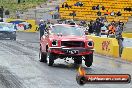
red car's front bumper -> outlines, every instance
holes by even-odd
[[[90,49],[82,48],[78,47],[80,48],[69,48],[55,47],[49,47],[48,52],[61,55],[66,55],[70,56],[68,55],[73,56],[79,56],[82,55],[80,56],[91,54],[94,52],[94,49]]]

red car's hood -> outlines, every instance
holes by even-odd
[[[49,38],[51,39],[55,39],[63,41],[83,41],[87,40],[86,36],[60,36],[54,35],[50,35]]]

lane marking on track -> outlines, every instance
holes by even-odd
[[[24,41],[26,40],[16,39],[16,41]]]

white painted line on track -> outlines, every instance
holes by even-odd
[[[24,41],[26,40],[16,39],[16,41]]]

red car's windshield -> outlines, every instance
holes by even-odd
[[[78,27],[74,27],[61,25],[57,25],[52,27],[51,33],[56,34],[60,33],[64,36],[72,35],[75,36],[83,36],[84,35],[84,31],[80,28]]]

